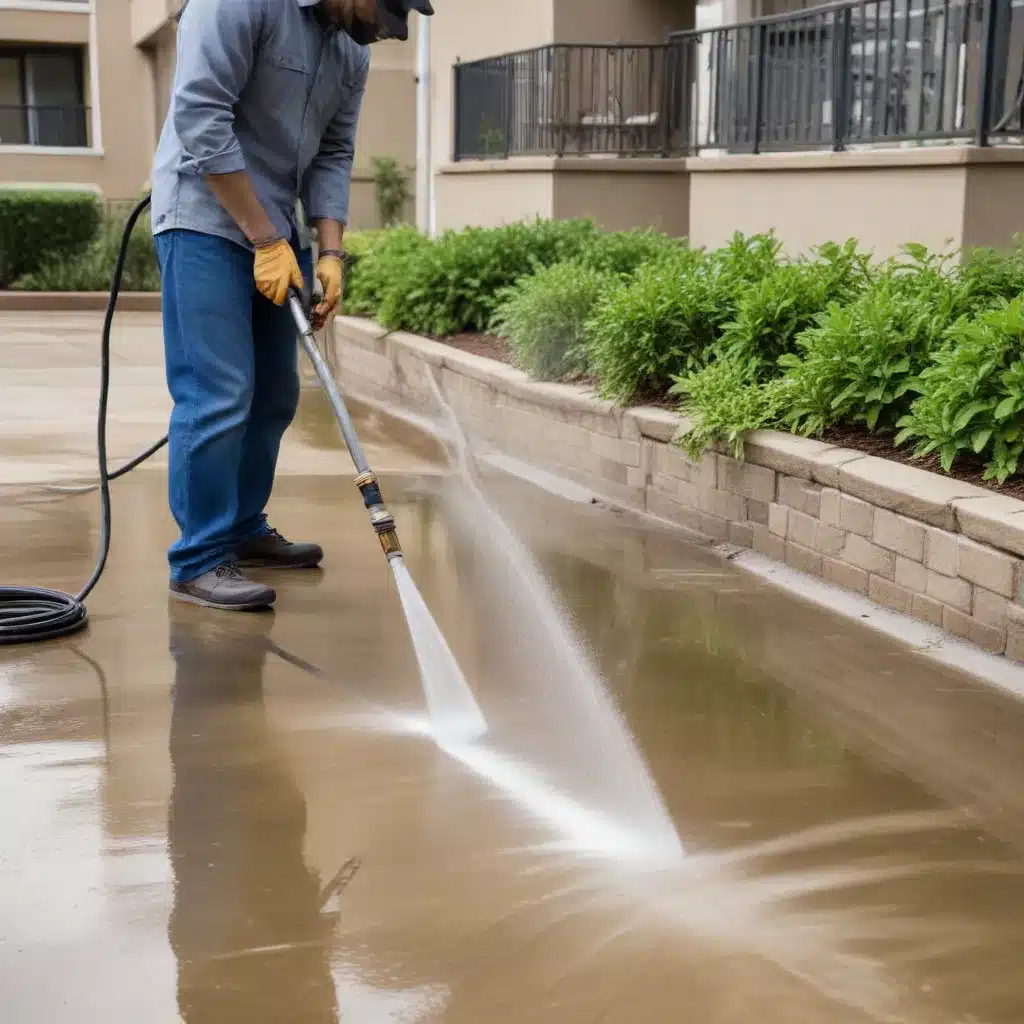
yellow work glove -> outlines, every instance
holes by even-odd
[[[323,296],[321,302],[314,308],[314,326],[318,329],[322,327],[337,307],[342,295],[344,282],[344,266],[343,261],[340,257],[333,255],[325,255],[320,257],[317,266],[317,275],[323,289]]]
[[[287,299],[289,286],[301,292],[304,286],[303,279],[292,246],[283,238],[255,249],[254,276],[257,289],[264,297],[278,306],[282,306]]]

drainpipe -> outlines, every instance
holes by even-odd
[[[420,14],[418,19],[417,62],[416,70],[417,92],[417,181],[416,192],[417,226],[422,233],[432,235],[434,222],[433,209],[434,204],[430,138],[431,126],[430,51],[430,18]]]

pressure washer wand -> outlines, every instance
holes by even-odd
[[[289,305],[304,349],[328,397],[345,443],[358,474],[355,482],[361,493],[373,527],[379,539],[385,555],[389,561],[403,556],[393,516],[386,508],[376,477],[369,465],[349,413],[332,374],[318,347],[301,298],[297,291],[291,289],[289,293]]]

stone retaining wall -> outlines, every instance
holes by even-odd
[[[671,442],[682,422],[677,414],[653,408],[620,409],[581,387],[532,381],[519,370],[409,334],[386,334],[374,323],[341,317],[335,327],[335,357],[341,380],[358,395],[404,402],[429,413],[437,408],[428,374],[433,374],[468,432],[508,454],[566,476],[614,503],[660,517],[719,541],[754,550],[901,612],[931,623],[989,650],[1024,662],[1024,561],[1024,502],[922,470],[812,440],[765,430],[750,436],[743,463],[721,452],[709,452],[695,462]]]

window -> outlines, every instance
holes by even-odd
[[[83,147],[88,145],[87,110],[84,102],[83,55],[81,48],[38,48],[28,49],[0,47],[0,145],[32,145],[56,147]]]

